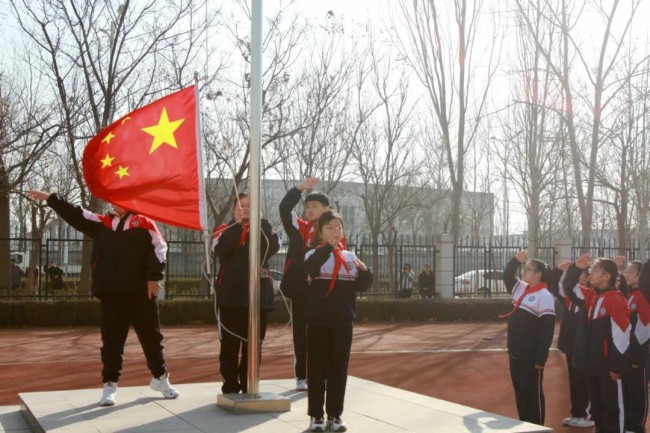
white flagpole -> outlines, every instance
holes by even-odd
[[[199,91],[199,80],[198,73],[195,72],[195,107],[196,111],[195,115],[196,123],[197,169],[199,188],[199,201],[200,223],[202,229],[204,240],[205,267],[201,276],[207,280],[210,288],[210,293],[213,294],[213,288],[211,276],[211,234],[208,230],[207,217],[207,200],[206,198],[203,155],[201,117]]]
[[[249,200],[250,211],[249,258],[249,318],[248,341],[248,392],[249,396],[259,396],[259,355],[260,290],[260,193],[260,176],[262,108],[262,0],[252,0],[251,59],[250,131]]]

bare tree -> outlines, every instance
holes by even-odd
[[[11,195],[21,191],[24,184],[31,176],[34,167],[42,154],[57,138],[59,131],[59,126],[53,119],[53,107],[41,102],[38,88],[18,85],[17,81],[6,76],[0,74],[0,240],[0,263],[9,263],[10,249],[10,226],[11,216],[10,199]],[[0,289],[8,289],[10,285],[9,267],[0,266]]]
[[[398,36],[400,51],[404,53],[404,59],[411,67],[426,90],[428,98],[436,115],[436,126],[446,152],[446,159],[452,191],[451,234],[456,238],[460,234],[461,214],[461,205],[465,180],[467,151],[474,143],[479,125],[483,119],[490,86],[496,67],[497,38],[495,31],[487,38],[477,38],[479,22],[483,5],[483,1],[451,0],[442,3],[430,0],[420,2],[400,0],[398,4],[407,32],[406,40]],[[476,66],[477,61],[484,61],[486,65],[479,81]],[[445,19],[453,15],[453,25]],[[489,40],[485,46],[479,44]]]
[[[83,205],[93,211],[99,210],[100,202],[86,192],[80,162],[81,151],[88,140],[111,123],[116,116],[130,111],[178,87],[177,75],[170,73],[168,67],[186,66],[194,57],[191,53],[199,49],[198,42],[207,25],[201,22],[203,1],[158,2],[154,0],[135,2],[127,0],[116,6],[108,2],[66,2],[62,0],[42,0],[38,1],[12,0],[11,5],[22,30],[30,38],[36,49],[45,75],[50,81],[60,108],[60,121],[65,130],[64,141]],[[81,278],[83,292],[90,292],[89,248],[85,248]],[[177,49],[185,53],[182,60],[172,54]],[[192,77],[187,75],[186,82],[190,82]]]
[[[204,107],[204,124],[211,124],[211,130],[204,135],[208,156],[208,175],[209,179],[208,200],[213,221],[217,224],[223,221],[228,214],[236,189],[245,188],[248,176],[250,150],[249,145],[250,61],[250,10],[246,2],[238,1],[236,14],[228,18],[224,25],[240,56],[232,62],[241,67],[241,73],[221,77],[218,88]],[[263,129],[262,134],[262,167],[265,173],[283,162],[286,156],[282,151],[283,145],[305,127],[307,120],[296,116],[297,93],[305,77],[300,74],[294,73],[299,44],[306,36],[305,24],[291,11],[291,1],[269,19],[268,30],[263,40],[265,56],[269,58],[263,71],[262,108]],[[243,20],[245,30],[241,31],[239,25]]]
[[[570,2],[566,0],[544,0],[544,2],[515,0],[530,34],[534,35],[535,24],[524,11],[530,8],[536,9],[541,16],[560,31],[562,55],[557,58],[550,53],[542,40],[533,38],[534,43],[561,84],[564,98],[566,122],[574,172],[577,197],[581,217],[583,245],[590,245],[593,221],[596,171],[598,167],[598,157],[601,144],[601,127],[602,115],[606,112],[613,97],[624,86],[624,82],[616,81],[612,76],[624,45],[625,37],[629,30],[639,4],[639,0],[632,0],[625,3],[628,8],[628,13],[619,32],[614,32],[614,23],[621,5],[620,0],[610,1],[608,10],[601,2],[587,0],[580,2]],[[580,41],[575,35],[577,23],[587,5],[591,5],[594,12],[602,18],[604,28],[600,34],[601,38],[597,51],[595,64],[590,63],[585,48],[580,45]],[[583,174],[581,146],[576,119],[576,103],[583,99],[591,114],[589,125],[588,147],[585,152],[587,156],[587,174]],[[579,91],[572,83],[570,78],[576,74],[571,67],[571,59],[576,55],[591,87],[589,92]],[[586,182],[586,193],[582,186]]]
[[[416,145],[413,135],[412,125],[414,106],[409,100],[408,80],[403,73],[395,80],[390,53],[381,58],[373,49],[371,82],[374,94],[380,103],[380,108],[372,119],[365,123],[353,150],[353,158],[357,172],[363,183],[363,190],[361,197],[372,243],[376,246],[381,235],[385,243],[394,245],[396,235],[409,210],[418,207],[423,191],[417,187],[422,163],[415,153]],[[394,251],[390,249],[388,258],[390,263],[389,272],[390,281],[394,280],[394,273],[392,255]],[[373,268],[379,269],[378,250],[373,251]]]
[[[513,91],[514,103],[508,108],[508,118],[501,122],[505,140],[509,148],[507,155],[501,149],[500,154],[502,163],[510,169],[510,177],[516,185],[515,189],[520,197],[526,211],[528,227],[528,251],[534,256],[538,255],[543,221],[555,218],[556,211],[554,205],[561,191],[558,177],[561,148],[563,144],[558,133],[561,122],[561,113],[554,109],[562,97],[560,89],[541,49],[550,57],[555,55],[554,48],[557,44],[558,32],[544,18],[545,11],[537,0],[538,7],[527,9],[519,9],[517,19],[517,66],[514,75],[516,79]],[[531,39],[538,42],[531,45]]]

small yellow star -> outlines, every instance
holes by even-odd
[[[120,165],[117,171],[115,172],[119,177],[121,179],[125,176],[129,176],[128,169],[130,167],[124,167]]]
[[[103,160],[99,160],[102,162],[102,167],[100,168],[104,169],[103,168],[112,166],[112,161],[116,158],[114,157],[110,157],[109,153],[108,155],[107,153],[105,157]]]
[[[106,144],[110,144],[110,141],[116,136],[111,132],[113,131],[109,131],[109,132],[104,138],[101,142],[105,142]]]
[[[166,108],[163,108],[158,124],[141,129],[145,132],[153,136],[154,138],[149,154],[151,154],[163,144],[167,144],[174,148],[178,149],[174,135],[174,131],[176,131],[184,121],[184,118],[170,122],[167,113]]]

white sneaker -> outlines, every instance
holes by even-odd
[[[344,422],[340,417],[336,417],[330,418],[328,416],[327,426],[331,432],[346,432],[347,428]]]
[[[159,378],[152,378],[152,379],[149,385],[151,389],[161,392],[163,396],[167,399],[174,399],[178,397],[179,393],[171,384],[169,380],[169,375],[170,374],[166,373]]]
[[[308,386],[307,381],[306,379],[297,379],[296,384],[296,390],[299,391],[306,391],[308,390]]]
[[[324,432],[326,427],[326,424],[324,418],[317,419],[313,417],[311,417],[310,422],[310,426],[309,430],[312,432]]]
[[[117,388],[117,383],[111,381],[104,383],[103,388],[103,392],[102,397],[99,402],[99,406],[111,406],[115,405],[115,399]]]
[[[585,428],[590,427],[594,427],[595,423],[593,420],[590,420],[586,418],[573,418],[573,419],[569,424],[570,427]]]
[[[569,426],[571,422],[579,418],[572,417],[568,417],[563,419],[563,424]]]

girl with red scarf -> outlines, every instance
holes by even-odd
[[[343,227],[341,215],[328,210],[318,219],[318,226],[320,242],[318,248],[308,251],[305,256],[304,267],[310,281],[305,294],[305,312],[307,328],[308,413],[311,417],[310,432],[324,432],[326,427],[331,431],[342,432],[347,430],[341,418],[344,401],[355,314],[355,304],[357,292],[368,290],[372,283],[372,275],[364,263],[357,259],[356,255],[342,248]],[[324,419],[325,412],[328,416],[327,426]]]
[[[508,318],[508,339],[507,343],[511,376],[519,418],[523,421],[543,425],[545,414],[545,401],[542,384],[544,368],[553,336],[555,321],[555,308],[554,299],[548,288],[553,284],[550,268],[542,261],[535,259],[526,259],[526,251],[519,251],[506,267],[503,274],[503,279],[507,289],[512,295],[513,309],[501,318]],[[516,275],[522,263],[521,280]]]

